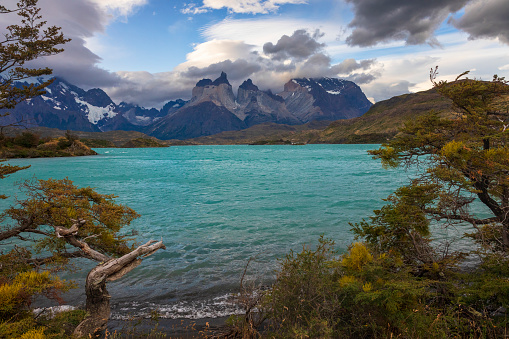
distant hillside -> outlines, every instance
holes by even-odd
[[[54,138],[42,138],[37,134],[30,131],[23,130],[22,132],[14,136],[3,135],[0,139],[0,159],[17,158],[29,158],[52,157],[66,157],[81,156],[96,155],[98,154],[71,134],[62,137]]]
[[[334,121],[330,123],[326,121],[316,121],[303,125],[294,126],[274,124],[257,125],[245,130],[225,132],[210,136],[187,140],[199,144],[244,144],[270,142],[281,139],[296,143],[378,143],[383,142],[393,137],[403,125],[406,120],[425,114],[432,110],[448,115],[452,113],[451,101],[439,95],[435,90],[431,90],[398,96],[376,103],[361,117]]]
[[[73,131],[72,133],[78,136],[80,140],[81,140],[90,147],[95,147],[99,148],[104,147],[120,147],[131,140],[141,138],[147,139],[148,138],[158,141],[156,138],[150,137],[143,133],[135,131],[120,131],[98,132],[93,132]],[[65,131],[53,128],[39,127],[29,129],[42,136],[43,137],[55,137],[64,136],[66,132]],[[12,129],[8,129],[8,135],[13,133]]]
[[[199,80],[192,91],[191,101],[177,100],[167,102],[162,109],[146,108],[124,102],[117,104],[100,88],[85,90],[57,77],[45,90],[45,94],[20,102],[12,111],[0,110],[0,126],[18,125],[21,120],[27,127],[44,127],[64,130],[94,132],[122,131],[137,131],[162,140],[197,138],[228,131],[238,131],[260,124],[271,123],[289,125],[299,125],[318,120],[328,120],[347,119],[360,116],[366,112],[372,104],[357,85],[350,81],[334,78],[302,78],[289,80],[284,87],[284,91],[278,94],[261,90],[249,78],[238,87],[237,96],[223,71],[216,80],[206,79]],[[29,80],[35,84],[41,83],[44,79],[38,78]],[[18,82],[15,86],[26,86],[29,82]]]
[[[151,148],[164,147],[168,147],[168,145],[164,144],[161,143],[153,139],[141,138],[137,138],[132,140],[131,140],[126,143],[121,147],[124,148]]]
[[[433,110],[444,117],[453,117],[455,113],[452,106],[452,101],[440,95],[433,88],[426,91],[398,96],[392,98],[378,103],[371,107],[369,111],[361,117],[348,120],[335,121],[324,130],[319,133],[315,139],[310,138],[309,142],[320,143],[379,143],[384,142],[393,137],[397,134],[400,127],[407,121],[423,115]],[[505,95],[495,100],[500,105],[508,106],[509,96]]]
[[[296,138],[299,138],[304,131],[308,132],[312,131],[316,133],[327,127],[332,122],[323,120],[321,121],[314,121],[301,125],[289,125],[270,123],[259,124],[243,130],[237,131],[230,131],[219,133],[214,135],[201,137],[192,139],[187,139],[186,141],[192,144],[250,144],[265,140],[276,140],[283,139],[288,140]]]
[[[84,132],[75,132],[81,139],[96,140],[95,145],[112,145],[105,141],[113,143],[116,147],[120,147],[129,141],[138,138],[151,139],[160,144],[173,145],[226,144],[238,144],[311,143],[381,143],[395,136],[406,121],[434,110],[444,116],[452,116],[453,112],[450,100],[439,95],[435,90],[431,90],[398,96],[377,103],[371,107],[367,113],[357,118],[333,121],[316,120],[300,125],[279,124],[270,122],[254,125],[246,129],[234,131],[225,131],[216,134],[183,140],[168,140],[162,141],[139,132],[112,131],[100,133]],[[44,136],[63,136],[66,132],[54,129],[37,128],[36,132]],[[501,98],[501,102],[509,102],[509,97]]]
[[[311,139],[310,142],[325,143],[376,143],[385,141],[391,138],[398,133],[398,129],[409,119],[425,114],[433,110],[446,116],[452,113],[451,101],[437,93],[434,89],[416,93],[400,95],[387,100],[381,101],[372,106],[368,112],[362,116],[354,119],[336,121],[332,123],[325,129],[316,135],[316,139]]]

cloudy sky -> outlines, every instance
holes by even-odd
[[[441,78],[450,79],[468,69],[473,77],[489,80],[495,74],[509,77],[509,0],[187,0],[38,0],[47,24],[62,26],[63,33],[72,40],[61,54],[37,61],[53,68],[56,75],[84,88],[101,87],[117,102],[126,101],[149,107],[161,107],[164,102],[178,98],[189,99],[192,87],[202,78],[216,79],[224,70],[235,89],[248,77],[262,89],[270,89],[276,93],[282,91],[284,83],[293,77],[339,77],[355,81],[372,101],[380,101],[396,95],[430,88],[429,69],[438,65]],[[15,0],[1,0],[9,4]]]

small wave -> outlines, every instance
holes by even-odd
[[[214,318],[222,317],[244,313],[243,309],[236,303],[232,294],[228,294],[210,299],[197,301],[181,301],[174,304],[167,304],[145,303],[133,302],[127,305],[121,305],[119,309],[113,312],[112,319],[122,320],[126,320],[132,317],[138,317],[149,318],[152,311],[157,311],[160,318],[173,319],[191,319]]]

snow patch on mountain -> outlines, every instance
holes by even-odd
[[[151,122],[153,119],[151,117],[147,116],[137,116],[135,117],[138,122],[143,123]]]
[[[57,104],[57,101],[54,99],[53,98],[42,95],[41,94],[41,98],[45,101],[50,101],[56,104]]]
[[[83,100],[76,98],[76,102],[86,107],[85,109],[87,113],[87,117],[90,122],[95,125],[101,120],[107,118],[111,118],[115,117],[118,113],[114,112],[115,106],[111,104],[105,107],[100,107],[94,106]]]

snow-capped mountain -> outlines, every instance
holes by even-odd
[[[293,79],[285,84],[284,91],[276,95],[269,91],[261,91],[249,78],[239,87],[236,97],[224,71],[216,80],[204,79],[198,81],[192,92],[192,98],[188,102],[180,99],[167,102],[162,109],[147,109],[137,105],[123,102],[117,105],[111,99],[103,90],[96,88],[87,91],[58,78],[45,89],[47,93],[18,104],[15,109],[9,110],[10,114],[0,118],[0,125],[6,125],[22,119],[30,126],[42,126],[68,130],[92,131],[131,130],[140,131],[161,139],[184,139],[215,134],[223,131],[240,130],[260,123],[273,123],[293,125],[302,124],[315,120],[334,120],[358,117],[365,113],[372,105],[358,86],[353,82],[332,78],[307,78]]]
[[[17,105],[15,109],[7,110],[10,114],[0,119],[0,124],[4,125],[21,120],[26,121],[28,126],[42,126],[63,129],[100,132],[119,129],[126,130],[136,130],[140,131],[146,126],[166,115],[169,110],[146,109],[142,107],[126,103],[115,104],[107,94],[101,89],[96,88],[86,91],[59,78],[55,78],[54,82],[45,88],[46,94],[32,98]],[[183,106],[185,102],[181,100],[167,103],[175,110]],[[31,79],[31,83],[46,81],[45,77],[38,79]],[[20,82],[18,86],[29,83]]]
[[[366,97],[360,88],[353,82],[341,79],[333,78],[300,78],[291,80],[285,84],[283,93],[278,94],[284,98],[287,109],[291,112],[304,123],[315,120],[331,120],[348,119],[361,116],[373,105]]]
[[[307,79],[292,79],[286,84],[282,93],[275,95],[270,92],[262,91],[249,79],[240,86],[236,98],[226,75],[223,71],[217,80],[205,79],[198,81],[192,92],[192,99],[180,109],[170,116],[165,117],[147,127],[146,133],[161,139],[183,139],[215,134],[223,131],[238,130],[244,129],[254,125],[268,122],[293,125],[306,123],[313,120],[334,120],[351,118],[360,116],[366,112],[372,105],[358,86],[352,82],[344,80],[329,78]]]

